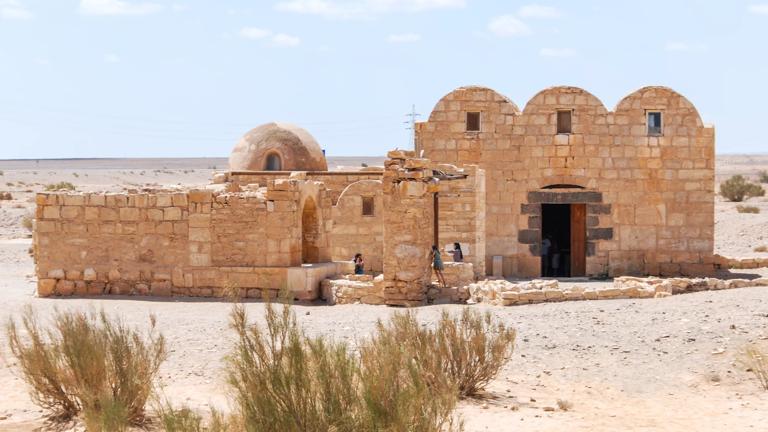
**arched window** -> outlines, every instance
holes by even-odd
[[[266,165],[265,170],[270,171],[282,171],[282,163],[280,155],[276,153],[270,153],[266,159]]]

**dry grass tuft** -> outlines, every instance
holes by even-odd
[[[755,252],[768,252],[768,245],[761,245],[756,247],[752,250]]]
[[[737,204],[736,209],[738,213],[749,213],[756,214],[760,213],[760,208],[759,208],[755,206],[750,206],[738,205]]]
[[[44,188],[47,191],[51,191],[68,190],[72,191],[76,190],[76,189],[75,185],[70,182],[66,182],[62,181],[63,182],[54,183],[45,185]]]
[[[186,406],[179,408],[173,408],[171,404],[167,401],[159,404],[156,409],[161,430],[165,432],[217,432],[244,431],[245,427],[240,423],[238,423],[236,418],[228,419],[216,410],[212,409],[210,413],[210,419],[206,426],[202,416]]]
[[[360,357],[353,355],[346,343],[335,343],[320,337],[307,337],[300,328],[290,307],[285,305],[279,310],[271,304],[266,305],[266,328],[249,324],[243,305],[236,304],[231,315],[231,326],[237,334],[236,347],[227,360],[227,380],[232,389],[238,417],[246,431],[278,430],[283,431],[387,431],[416,430],[430,432],[461,429],[452,416],[456,401],[455,393],[433,385],[431,381],[422,375],[415,358],[399,342],[377,335],[362,345]]]
[[[14,320],[10,320],[6,329],[11,351],[17,360],[22,377],[30,387],[33,401],[57,420],[67,420],[81,414],[88,430],[124,431],[129,425],[143,423],[145,405],[151,393],[154,379],[160,365],[166,357],[165,341],[162,335],[156,334],[154,317],[150,318],[151,329],[145,337],[116,319],[110,318],[104,313],[58,312],[54,315],[52,328],[44,329],[29,306],[22,315],[21,324],[25,337]]]
[[[753,372],[759,381],[764,390],[768,391],[768,353],[763,352],[760,348],[755,345],[751,345],[746,348],[746,359],[744,362],[747,367],[747,370]]]

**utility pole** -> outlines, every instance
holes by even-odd
[[[410,130],[409,139],[409,148],[415,149],[415,125],[417,117],[422,116],[418,113],[416,113],[415,104],[412,107],[411,112],[405,115],[407,117],[410,119],[402,123],[409,125],[406,128],[406,130]]]

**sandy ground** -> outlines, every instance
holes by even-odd
[[[768,350],[768,289],[747,288],[734,290],[696,293],[661,299],[570,302],[509,307],[470,306],[489,310],[519,331],[514,358],[489,387],[486,399],[463,401],[458,409],[470,431],[611,431],[622,430],[647,431],[767,431],[768,393],[760,389],[755,378],[740,363],[742,350],[747,343],[758,343]],[[128,323],[146,328],[149,314],[155,314],[172,352],[160,373],[165,392],[176,403],[184,403],[204,411],[210,406],[228,408],[222,374],[222,358],[232,346],[227,321],[231,305],[217,301],[116,297],[104,298],[42,299],[34,297],[34,266],[27,252],[29,245],[28,232],[20,225],[22,218],[32,210],[32,192],[51,182],[71,181],[81,190],[120,190],[145,185],[206,184],[215,165],[223,166],[225,161],[211,159],[176,165],[168,160],[98,163],[83,161],[40,162],[33,169],[24,163],[0,161],[0,191],[10,190],[15,200],[0,202],[0,322],[4,323],[30,303],[44,319],[56,309],[104,310],[122,316]],[[396,311],[390,308],[360,305],[325,306],[321,304],[302,304],[294,306],[300,322],[310,334],[320,334],[353,342],[371,332],[375,321]],[[730,256],[754,256],[753,247],[768,243],[768,200],[755,198],[748,203],[762,208],[761,214],[738,214],[732,203],[717,202],[716,250]],[[24,383],[15,375],[4,332],[0,336],[0,431],[29,431],[43,426],[42,412],[31,402]],[[459,311],[464,305],[444,305],[419,308],[420,319],[427,323],[434,322],[442,308]],[[544,407],[556,407],[558,398],[573,403],[573,410],[548,412]],[[249,303],[247,307],[253,320],[261,319],[263,303]],[[729,169],[754,169],[735,160],[728,161]],[[349,159],[333,166],[360,166],[356,160]],[[768,268],[747,273],[768,276]]]

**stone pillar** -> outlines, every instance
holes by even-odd
[[[384,224],[383,272],[384,276],[384,299],[387,305],[406,306],[415,306],[425,303],[431,276],[431,270],[429,257],[433,239],[433,195],[437,190],[437,185],[431,182],[431,170],[427,169],[428,161],[424,159],[416,159],[413,151],[389,151],[383,178]]]

